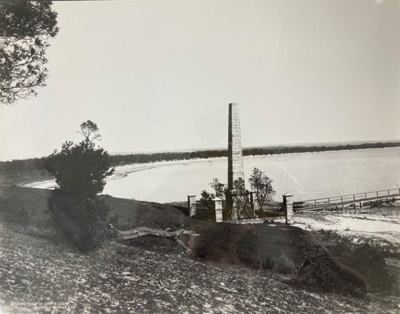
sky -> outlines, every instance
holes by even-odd
[[[0,104],[0,160],[7,160],[47,156],[67,140],[80,141],[79,125],[89,119],[98,124],[102,138],[100,145],[111,153],[227,148],[228,132],[228,103],[239,103],[243,147],[304,143],[400,140],[400,1],[375,0],[262,0],[223,0],[121,1],[70,1],[54,2],[53,7],[58,13],[59,32],[47,50],[49,75],[46,87],[38,89],[38,96],[9,106]]]

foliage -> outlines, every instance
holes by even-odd
[[[311,238],[305,237],[299,237],[296,241],[296,248],[301,251],[303,256],[303,260],[300,266],[296,268],[294,276],[287,282],[293,285],[306,288],[313,291],[320,291],[340,293],[346,295],[352,295],[358,297],[364,297],[367,290],[367,284],[364,277],[359,271],[350,268],[342,264],[323,247],[316,241]]]
[[[215,192],[215,196],[222,199],[225,199],[225,195],[227,190],[227,188],[225,184],[219,182],[218,178],[213,178],[213,180],[209,185],[213,188]]]
[[[234,207],[238,209],[238,214],[239,218],[249,216],[249,213],[251,213],[251,204],[249,198],[249,192],[245,187],[245,182],[241,177],[233,182],[233,186],[234,190],[232,197],[232,200],[234,204]]]
[[[227,190],[226,185],[222,183],[221,184],[217,178],[213,178],[213,180],[209,185],[213,188],[215,193],[209,193],[208,191],[204,190],[201,192],[201,196],[200,201],[201,206],[211,209],[214,209],[214,204],[212,200],[216,197],[217,197],[223,200],[225,199],[225,194]]]
[[[252,175],[250,176],[249,181],[251,187],[256,193],[257,201],[260,207],[260,208],[262,212],[263,207],[267,202],[271,202],[274,194],[275,194],[275,192],[272,187],[272,181],[273,180],[266,176],[264,172],[254,167]]]
[[[39,158],[30,158],[32,159],[18,160],[14,160],[10,161],[0,162],[0,173],[5,174],[3,175],[8,175],[20,173],[39,172],[45,172],[44,168],[43,167],[43,159]]]
[[[373,293],[383,293],[386,295],[399,295],[400,291],[399,288],[398,269],[386,261],[389,259],[398,259],[399,255],[397,246],[389,242],[370,238],[356,237],[345,237],[334,231],[325,230],[321,230],[314,234],[318,238],[313,241],[306,241],[302,238],[296,239],[296,246],[300,247],[304,256],[303,262],[297,270],[295,278],[292,278],[289,283],[305,287],[312,290],[321,291],[330,291],[358,296],[364,296],[366,291]]]
[[[359,238],[356,240],[342,236],[335,231],[321,230],[318,233],[321,241],[324,245],[336,258],[349,269],[356,269],[364,276],[369,288],[370,292],[382,292],[399,295],[400,292],[397,275],[396,276],[397,268],[395,271],[387,264],[386,259],[399,259],[400,255],[397,246],[387,241],[383,240],[376,241],[370,238]]]
[[[114,170],[111,166],[109,155],[103,148],[95,147],[94,139],[98,138],[97,134],[98,130],[97,125],[89,120],[81,125],[81,132],[86,138],[78,144],[74,144],[70,140],[64,143],[60,152],[56,151],[44,159],[44,168],[56,177],[56,182],[63,193],[71,195],[78,199],[82,199],[87,197],[92,198],[102,191],[106,183],[104,179],[112,174]]]
[[[248,192],[245,187],[245,183],[243,179],[241,177],[233,182],[233,189],[239,193],[239,194],[243,194],[247,192]]]
[[[49,199],[48,207],[58,223],[65,232],[68,235],[75,241],[81,250],[86,251],[99,245],[105,238],[106,234],[109,208],[104,200],[97,199],[96,195],[102,191],[106,183],[105,178],[113,173],[114,169],[111,166],[109,155],[103,148],[95,147],[94,140],[99,138],[97,125],[93,122],[89,120],[81,124],[81,129],[80,133],[84,136],[84,140],[75,145],[69,141],[64,143],[60,152],[56,151],[44,160],[44,168],[54,175],[57,183],[59,187]]]
[[[86,142],[93,142],[96,140],[100,140],[101,136],[98,132],[99,129],[98,128],[97,124],[93,122],[90,120],[87,121],[81,124],[80,128],[82,130],[77,132],[82,135],[84,138]]]
[[[0,2],[0,102],[7,104],[12,104],[20,99],[24,99],[37,95],[36,88],[44,85],[48,75],[48,71],[46,67],[47,59],[45,55],[49,39],[55,37],[58,32],[57,21],[57,13],[51,10],[52,1],[17,1],[12,2]]]
[[[79,249],[85,252],[97,247],[111,234],[111,232],[108,227],[108,214],[110,209],[104,199],[94,198],[90,198],[78,199],[70,195],[63,193],[59,190],[55,190],[48,200],[48,208],[58,224],[71,240],[72,239],[79,248]]]
[[[219,181],[216,177],[209,185],[214,189],[215,193],[210,193],[205,190],[202,191],[200,201],[202,206],[210,208],[213,208],[213,204],[212,199],[215,197],[221,198],[223,200],[227,199],[227,202],[232,202],[238,210],[239,217],[247,217],[253,215],[252,210],[252,205],[249,198],[250,194],[248,190],[246,190],[244,180],[240,178],[234,181],[233,184],[234,192],[228,191],[227,186]],[[232,215],[231,209],[234,207],[228,203],[224,209],[224,219],[230,219]],[[233,197],[225,198],[228,193]]]
[[[212,199],[216,196],[212,193],[210,193],[205,190],[204,189],[201,193],[200,204],[201,206],[209,209],[213,209],[214,207]]]

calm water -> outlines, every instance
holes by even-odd
[[[249,189],[248,180],[254,167],[261,169],[273,180],[273,186],[276,191],[275,200],[281,200],[281,195],[287,192],[294,194],[294,200],[304,200],[312,198],[325,197],[394,188],[400,188],[400,148],[391,148],[389,149],[382,149],[313,153],[291,154],[250,157],[244,157],[244,164],[247,188]],[[218,178],[222,183],[227,183],[227,158],[222,159],[187,162],[183,164],[164,166],[132,173],[120,180],[111,180],[107,183],[104,193],[119,197],[158,202],[183,201],[190,194],[196,194],[199,199],[202,189],[211,190],[209,183],[214,178]]]

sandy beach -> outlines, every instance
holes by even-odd
[[[227,157],[215,157],[217,158],[199,159],[201,158],[186,160],[162,161],[150,163],[137,163],[114,167],[115,171],[113,175],[107,178],[107,181],[119,180],[124,178],[133,173],[152,169],[157,168],[178,165],[183,165],[202,162],[206,162],[212,160],[223,159]],[[29,183],[20,184],[19,186],[24,187],[46,189],[54,189],[57,185],[54,178],[50,180],[47,180]]]

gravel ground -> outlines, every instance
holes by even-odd
[[[284,276],[269,272],[260,272],[236,266],[208,264],[176,254],[167,255],[113,243],[103,248],[88,254],[79,253],[67,246],[55,244],[46,238],[29,235],[19,226],[0,222],[0,309],[5,313],[182,313],[400,313],[400,298],[369,295],[365,300],[333,294],[312,293],[304,290],[299,290],[282,283]]]

